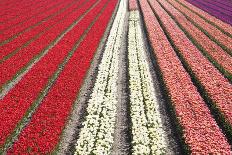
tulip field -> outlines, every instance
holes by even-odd
[[[110,154],[119,155],[129,154],[138,155],[181,155],[185,154],[204,155],[210,154],[231,155],[232,151],[232,0],[226,0],[62,0],[0,0],[0,145],[0,154],[12,155],[45,154],[106,155]]]

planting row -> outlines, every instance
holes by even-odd
[[[62,22],[72,13],[78,11],[84,4],[85,6],[86,1],[77,1],[79,2],[72,5],[71,4],[73,3],[70,3],[71,7],[65,7],[61,12],[60,10],[58,14],[54,14],[54,17],[47,20],[40,25],[23,33],[13,40],[5,44],[1,47],[1,50],[5,52],[0,53],[0,63],[2,63],[13,56],[18,52],[22,51],[22,49],[27,47],[27,46],[38,38],[43,35],[58,24]]]
[[[190,20],[195,25],[211,39],[217,43],[230,54],[232,54],[232,39],[230,35],[230,37],[225,34],[219,30],[219,29],[207,22],[199,16],[191,11],[191,10],[178,3],[176,0],[168,0],[168,2],[172,5]]]
[[[228,34],[231,38],[232,33],[232,29],[231,25],[230,25],[226,23],[225,23],[219,19],[198,8],[184,0],[177,0],[178,3],[186,8],[190,11],[197,15],[203,19],[207,22],[211,24],[226,34]]]
[[[231,24],[232,26],[232,14],[231,14],[232,12],[231,7],[228,6],[231,5],[231,2],[227,2],[226,7],[225,5],[221,5],[220,6],[221,2],[217,3],[219,2],[206,1],[192,0],[188,0],[188,2],[189,2],[205,11],[218,18],[225,22]]]
[[[117,81],[118,81],[119,63],[120,47],[122,40],[124,22],[126,15],[126,10],[127,6],[126,1],[121,1],[114,21],[110,32],[102,58],[100,65],[99,63],[98,71],[95,84],[89,102],[88,100],[87,115],[83,123],[83,127],[79,133],[79,137],[76,144],[76,150],[75,154],[108,154],[112,151],[114,139],[114,133],[116,117],[116,109],[118,101],[117,92],[118,88]]]
[[[145,52],[145,47],[144,47],[140,20],[138,11],[131,11],[130,14],[129,21],[128,44],[129,73],[129,79],[130,101],[130,115],[132,122],[132,154],[166,154],[169,146],[167,142],[168,140],[162,123],[160,110],[158,101],[156,97],[156,93],[153,86],[153,82],[149,68]]]
[[[56,14],[58,14],[64,10],[66,8],[72,5],[75,1],[66,1],[64,2],[60,0],[57,4],[53,1],[52,5],[48,5],[51,6],[45,10],[46,11],[40,12],[35,16],[32,16],[32,17],[17,23],[18,24],[12,23],[12,24],[7,26],[6,28],[2,33],[2,35],[0,39],[0,45],[3,45],[13,40],[18,37],[22,34],[40,25],[44,22],[45,22],[49,19],[53,18]],[[20,20],[20,18],[17,18],[17,20]],[[15,20],[11,21],[14,22]],[[53,4],[54,2],[55,4]]]
[[[49,49],[56,45],[61,38],[66,33],[70,30],[70,25],[72,25],[72,23],[76,23],[78,22],[85,17],[88,12],[96,5],[96,1],[90,1],[86,3],[79,9],[69,14],[69,18],[64,18],[66,19],[61,22],[60,21],[57,25],[53,25],[53,26],[49,31],[49,33],[45,33],[35,40],[29,45],[25,48],[24,48],[19,51],[9,59],[0,64],[1,68],[2,68],[0,76],[0,83],[1,91],[5,90],[3,89],[8,89],[7,87],[10,83],[10,82],[15,80],[16,79],[27,70],[49,51]],[[68,45],[68,43],[65,44]],[[16,67],[11,67],[14,66]]]
[[[179,55],[182,59],[188,69],[200,86],[204,88],[204,94],[212,100],[212,106],[218,109],[219,112],[225,120],[224,122],[227,127],[231,130],[232,125],[232,119],[231,106],[232,95],[231,90],[232,92],[232,86],[229,81],[222,76],[219,72],[202,54],[191,42],[189,39],[168,14],[160,5],[156,0],[150,3],[155,13],[156,14],[166,32],[166,35],[170,36],[170,41],[177,50]],[[232,131],[228,131],[228,132],[232,132]]]
[[[178,56],[182,56],[182,58],[194,74],[205,87],[207,92],[211,92],[210,98],[211,96],[226,118],[230,120],[231,116],[227,117],[225,115],[231,113],[225,107],[229,108],[228,104],[231,100],[230,95],[231,85],[207,60],[201,53],[191,42],[180,29],[171,18],[159,4],[157,1],[153,1],[139,0],[148,34],[156,59],[160,69],[163,80],[171,102],[172,107],[182,135],[184,144],[186,144],[186,150],[195,153],[201,153],[205,154],[212,153],[231,154],[230,146],[221,130],[212,116],[206,104],[193,84],[190,77],[182,65],[181,61],[179,60]],[[212,74],[215,74],[214,79],[212,79]],[[172,45],[176,46],[174,51]],[[218,97],[216,93],[221,93]],[[207,75],[210,71],[211,75]],[[219,102],[223,100],[225,102]]]
[[[83,8],[85,11],[81,18],[77,18],[62,35],[57,44],[37,63],[33,67],[7,95],[1,100],[1,104],[6,110],[0,112],[5,113],[5,114],[1,120],[6,120],[0,123],[1,127],[1,147],[4,152],[17,139],[9,153],[32,153],[41,154],[53,152],[60,138],[60,136],[71,109],[72,105],[75,100],[85,75],[103,34],[114,9],[117,1],[112,2],[104,0],[102,1],[95,1],[93,5],[89,8],[87,6]],[[59,119],[59,123],[55,121]],[[3,128],[4,125],[8,128]],[[30,120],[29,124],[26,123]],[[67,40],[69,41],[67,45]]]
[[[47,9],[52,6],[55,6],[60,3],[51,3],[51,1],[47,0],[49,1],[45,1],[42,3],[38,3],[37,1],[37,4],[33,6],[34,5],[30,6],[29,4],[30,8],[31,9],[25,8],[25,12],[23,8],[19,8],[23,6],[22,5],[18,5],[18,6],[11,10],[12,11],[11,13],[6,11],[3,12],[7,15],[2,15],[1,18],[2,25],[0,26],[0,30],[3,31],[10,28],[12,26],[14,26],[13,23],[16,24],[17,24],[25,20],[27,20],[40,13],[41,12],[45,11]],[[17,10],[13,10],[17,8],[19,9]],[[44,7],[45,6],[47,7]]]
[[[68,32],[61,40],[57,45],[50,49],[47,55],[46,55],[35,65],[33,67],[6,96],[3,98],[1,106],[6,107],[6,111],[1,111],[1,114],[7,113],[8,109],[11,113],[8,112],[8,115],[3,116],[5,121],[8,122],[7,125],[8,128],[4,128],[5,131],[0,132],[5,136],[1,136],[2,140],[1,142],[4,143],[5,139],[12,131],[15,128],[16,122],[20,121],[23,116],[35,99],[38,97],[39,93],[43,91],[43,87],[45,87],[47,82],[49,79],[57,69],[62,62],[62,59],[65,59],[68,55],[72,48],[72,46],[81,36],[88,27],[94,18],[95,13],[93,12],[87,16],[87,20],[83,20],[74,25],[77,26],[81,25],[84,29],[77,31],[75,37],[70,37],[75,33],[74,29]],[[18,114],[16,115],[10,105],[11,105],[17,105],[13,108],[17,108],[17,106],[21,106],[17,110]],[[70,39],[70,45],[65,48],[59,48],[61,47],[65,47],[66,43],[66,39]],[[20,101],[17,100],[13,100],[15,97],[25,99],[21,101],[24,104],[20,105]],[[44,72],[44,67],[46,67],[46,72]],[[99,6],[98,10],[102,9]],[[53,59],[51,62],[51,56]],[[31,89],[35,87],[37,89]],[[30,96],[27,99],[26,96]],[[11,102],[11,104],[6,103]],[[59,54],[56,52],[59,51]],[[14,98],[12,99],[12,95]],[[15,119],[11,119],[15,117]],[[29,85],[26,87],[24,86]]]
[[[212,62],[213,63],[217,64],[216,66],[223,72],[228,79],[232,80],[232,57],[227,53],[219,46],[214,42],[211,40],[201,31],[189,21],[185,18],[186,17],[167,2],[165,1],[160,1],[160,3],[162,6],[176,22],[188,36],[195,44],[195,46],[199,46],[198,47]]]

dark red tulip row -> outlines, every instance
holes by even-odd
[[[232,75],[232,57],[227,53],[219,46],[214,42],[211,40],[202,32],[195,26],[189,21],[186,19],[184,15],[177,10],[166,1],[159,1],[169,13],[173,14],[172,15],[179,24],[191,35],[193,39],[195,39],[200,46],[204,48],[203,49],[208,53],[206,54],[213,58],[213,61],[217,62],[222,68]]]
[[[38,0],[34,1],[31,2],[29,0],[28,3],[22,2],[22,5],[18,5],[7,9],[2,10],[2,14],[3,13],[0,17],[0,23],[1,21],[4,25],[7,21],[8,22],[17,18],[21,18],[20,19],[24,18],[24,16],[28,15],[32,16],[39,10],[43,9],[43,6],[47,5],[51,3],[51,1],[45,1]],[[1,28],[3,26],[2,24]],[[28,5],[25,5],[26,4]]]
[[[0,53],[0,62],[1,64],[4,60],[8,59],[14,55],[11,53],[18,53],[14,51],[20,51],[17,49],[20,49],[25,48],[24,44],[30,45],[29,44],[28,42],[33,42],[30,40],[33,40],[38,37],[47,32],[59,22],[61,22],[66,18],[70,15],[69,14],[73,12],[73,11],[77,11],[77,9],[78,9],[87,1],[82,1],[80,0],[73,4],[69,7],[52,18],[51,18],[37,27],[34,28],[24,33],[12,41],[0,47],[0,51],[1,50],[5,52]]]
[[[86,4],[77,11],[76,11],[69,15],[70,17],[63,21],[55,25],[53,25],[52,29],[49,30],[49,33],[42,34],[42,35],[25,48],[24,48],[14,55],[14,56],[0,64],[0,69],[1,67],[0,74],[0,87],[2,87],[4,83],[5,83],[10,80],[15,76],[18,71],[23,70],[24,67],[33,60],[47,48],[51,42],[55,40],[60,34],[62,32],[70,26],[74,21],[74,20],[79,18],[86,10],[86,9],[91,7],[94,3],[94,1],[88,1]],[[83,3],[84,0],[82,0]]]
[[[195,14],[196,14],[201,17],[205,19],[205,20],[210,22],[214,24],[223,29],[223,30],[231,35],[232,35],[232,29],[231,25],[228,24],[215,17],[200,9],[191,4],[184,0],[177,0],[177,2],[178,2],[189,9],[189,10]]]
[[[219,42],[226,47],[232,50],[232,38],[231,38],[224,34],[218,29],[201,18],[197,15],[192,12],[188,9],[184,7],[178,3],[177,4],[176,0],[168,0],[171,4],[179,10],[196,23],[200,26],[209,34]],[[230,52],[231,53],[232,55],[232,52]]]
[[[138,10],[138,7],[137,0],[129,0],[129,9],[130,11],[134,10]]]
[[[157,1],[152,1],[151,3],[152,7],[159,17],[171,38],[174,44],[178,49],[184,60],[196,77],[197,79],[204,88],[209,98],[211,98],[216,107],[220,110],[226,121],[231,127],[232,123],[232,86],[227,79],[226,80],[223,76],[202,54],[191,42],[185,34],[180,29],[171,17],[161,7]]]
[[[16,141],[11,150],[8,151],[8,154],[49,154],[53,152],[60,139],[61,134],[65,124],[71,111],[72,105],[76,99],[78,92],[89,67],[92,59],[105,30],[114,9],[117,1],[110,1],[105,9],[96,22],[90,30],[85,38],[76,50],[72,57],[67,64],[48,94],[39,107],[35,114],[34,114],[30,123],[23,131],[20,135],[18,141]],[[79,26],[74,28],[73,33],[78,32],[80,28],[85,29]],[[99,11],[98,9],[91,13],[92,16],[95,17]],[[103,0],[97,8],[102,8],[102,4],[104,4],[107,0]],[[29,153],[28,150],[29,148],[31,148]],[[72,38],[69,39],[73,40]]]
[[[227,141],[221,130],[218,126],[210,113],[208,108],[196,88],[191,81],[191,78],[182,65],[165,34],[152,10],[151,10],[150,6],[146,0],[140,0],[140,3],[145,22],[146,27],[148,32],[148,36],[156,58],[165,84],[169,94],[170,99],[179,123],[181,126],[183,131],[183,135],[185,142],[188,146],[192,154],[210,154],[208,153],[231,154],[230,147]],[[153,6],[158,13],[159,10],[159,18],[167,16],[156,3],[154,0]],[[168,20],[167,18],[167,23],[171,23]],[[184,43],[184,40],[179,41]],[[185,48],[188,47],[186,44]],[[173,29],[173,27],[169,26]]]

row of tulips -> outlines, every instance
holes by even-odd
[[[140,20],[138,11],[132,11],[131,10],[129,20],[128,45],[129,72],[129,78],[130,100],[130,114],[132,122],[132,154],[166,154],[167,152],[168,145],[165,139],[166,135],[162,125],[161,116],[162,115],[159,110],[159,105],[158,101],[156,97],[156,93],[154,89],[153,82],[150,71],[149,70],[149,66],[145,52],[145,47],[144,47]]]
[[[76,150],[75,154],[110,154],[112,150],[114,139],[114,132],[116,120],[117,94],[117,86],[119,67],[119,61],[120,47],[122,40],[124,22],[126,15],[127,4],[126,1],[122,0],[119,5],[119,7],[109,35],[103,55],[101,62],[98,69],[98,73],[91,97],[88,102],[87,115],[83,123],[83,127],[79,134],[79,138],[76,144]]]
[[[21,5],[15,5],[13,4],[5,6],[0,6],[0,8],[2,11],[0,15],[0,21],[1,23],[5,23],[5,22],[13,19],[18,17],[27,12],[29,12],[34,11],[27,8],[32,7],[34,8],[34,6],[38,7],[39,10],[41,6],[41,4],[44,5],[42,4],[47,4],[46,1],[37,0],[35,1],[29,0],[28,3],[25,3],[25,1],[21,1]]]
[[[201,28],[201,30],[216,41],[220,43],[222,47],[223,46],[231,50],[227,51],[231,54],[232,54],[231,49],[232,51],[232,41],[231,37],[228,36],[223,33],[218,29],[201,18],[196,14],[190,11],[190,10],[176,2],[176,0],[168,0],[172,6],[173,6],[187,17]]]
[[[11,8],[9,7],[16,6],[21,2],[26,2],[25,1],[25,0],[20,1],[20,2],[15,0],[11,0],[7,1],[1,1],[0,4],[0,10],[1,8],[4,12],[5,10],[4,9],[8,10],[9,9]],[[4,15],[4,13],[3,11],[0,15]],[[28,4],[30,4],[32,0],[27,1],[30,3]],[[24,5],[25,5],[25,3],[21,3]]]
[[[12,81],[18,77],[25,72],[33,65],[40,60],[40,58],[47,54],[49,51],[49,49],[56,45],[62,37],[66,33],[70,30],[70,25],[84,18],[86,15],[95,4],[95,1],[89,1],[83,5],[78,11],[72,12],[69,16],[69,17],[55,25],[50,29],[49,33],[45,33],[38,38],[25,48],[24,48],[15,54],[14,56],[0,64],[0,83],[1,91],[5,89],[4,88],[8,86],[10,81]],[[67,40],[67,46],[68,44],[68,38]]]
[[[42,2],[44,3],[39,3],[35,5],[31,5],[31,8],[29,8],[33,10],[30,10],[27,8],[24,9],[24,8],[25,7],[21,8],[23,6],[19,5],[14,8],[12,8],[11,12],[8,12],[4,10],[5,15],[2,15],[1,21],[2,23],[0,27],[1,31],[8,28],[8,26],[13,26],[13,22],[14,23],[16,24],[28,19],[29,18],[33,17],[35,15],[40,13],[40,11],[42,12],[44,11],[53,5],[54,6],[60,3],[51,3],[53,2],[49,0],[47,1]],[[14,9],[18,8],[18,10],[17,11]],[[45,6],[47,7],[42,7]]]
[[[221,67],[222,72],[228,72],[228,79],[230,74],[231,78],[230,78],[232,81],[232,57],[227,53],[219,46],[214,42],[211,40],[202,32],[189,21],[186,19],[184,15],[177,10],[166,1],[159,1],[164,8],[166,9],[170,16],[174,18],[174,19],[184,30],[189,35],[190,35],[192,41],[194,41],[196,45],[204,49],[202,51],[213,61],[211,62],[216,63],[220,65],[215,65],[220,69]]]
[[[206,0],[202,1],[205,2],[203,3],[211,7],[215,5],[216,6],[220,9],[222,9],[223,12],[224,10],[226,14],[231,15],[232,11],[231,9],[230,11],[230,7],[232,6],[231,2],[227,2],[223,0],[224,1],[215,1]]]
[[[36,64],[32,68],[19,82],[1,101],[0,107],[5,110],[0,111],[1,115],[1,119],[0,128],[1,129],[0,136],[1,137],[0,142],[1,145],[5,143],[7,138],[11,135],[15,128],[18,127],[17,125],[25,116],[31,112],[33,112],[33,108],[39,104],[42,94],[47,92],[58,75],[62,70],[64,66],[68,61],[73,54],[73,48],[78,48],[78,43],[86,32],[95,17],[101,10],[104,5],[104,1],[100,2],[100,1],[95,2],[95,7],[89,11],[87,15],[79,21],[77,19],[70,29],[57,44]],[[88,10],[87,6],[82,9]],[[70,42],[67,45],[67,39]]]
[[[172,47],[157,19],[152,10],[147,0],[140,0],[140,3],[146,27],[148,32],[148,36],[151,43],[151,47],[154,49],[154,53],[165,85],[168,92],[172,107],[173,107],[177,120],[179,124],[182,129],[182,135],[184,141],[187,145],[186,149],[194,154],[207,154],[212,153],[227,154],[231,154],[230,146],[222,132],[211,115],[209,110],[200,95],[196,88],[191,81],[190,77],[185,70]],[[157,3],[158,2],[153,1],[153,6],[158,13],[162,14],[165,18],[165,14]],[[166,18],[167,23],[171,22]],[[184,43],[184,40],[179,41]],[[170,27],[174,30],[174,27]],[[183,46],[186,47],[187,45]]]
[[[1,43],[5,41],[6,39],[10,39],[12,36],[29,28],[34,26],[35,25],[39,22],[46,19],[49,15],[53,14],[63,8],[68,2],[64,2],[61,0],[56,1],[58,2],[54,2],[50,4],[48,4],[48,9],[46,6],[45,10],[42,11],[44,12],[39,12],[33,16],[31,17],[27,15],[11,20],[1,25],[1,31],[4,36],[0,38]],[[53,4],[54,3],[56,4]]]
[[[30,18],[27,20],[25,20],[14,25],[14,24],[10,26],[6,27],[6,28],[2,33],[1,37],[0,38],[0,44],[1,46],[13,40],[22,34],[30,30],[31,29],[40,25],[47,20],[51,18],[61,10],[67,5],[64,4],[68,4],[69,1],[63,2],[61,1],[63,0],[59,0],[57,4],[54,5],[54,4],[49,7],[51,8],[46,8],[48,9],[43,12],[41,12],[35,17]],[[18,21],[18,18],[17,19]],[[13,21],[14,23],[14,20]]]
[[[77,11],[88,1],[85,1],[81,0],[76,3],[71,3],[61,10],[51,18],[47,20],[40,25],[32,29],[31,29],[24,33],[20,35],[16,38],[10,42],[9,42],[2,46],[1,45],[0,49],[5,52],[0,53],[0,63],[2,63],[14,55],[21,50],[29,45],[29,44],[42,35],[47,32],[56,25],[66,19],[72,12]]]
[[[219,0],[215,0],[215,2],[220,3],[220,4],[228,7],[228,8],[232,7],[232,4],[230,0],[222,0],[224,1]]]
[[[232,24],[231,15],[230,11],[228,11],[223,8],[218,7],[218,5],[213,4],[202,1],[189,0],[187,1],[194,5],[209,13],[225,22],[229,24]]]
[[[218,12],[218,13],[224,15],[222,14],[229,16],[231,16],[231,11],[229,7],[228,9],[228,5],[225,5],[216,1],[211,2],[210,0],[198,1],[200,0],[189,0],[191,1],[201,5],[205,6],[205,8],[208,8],[213,9]]]
[[[223,32],[229,34],[231,37],[232,35],[232,28],[229,24],[225,23],[219,19],[198,8],[184,0],[177,0],[177,2],[188,9],[193,13],[196,14],[207,22],[211,24],[219,29]]]
[[[178,26],[174,21],[168,14],[160,5],[156,0],[151,2],[152,7],[159,18],[162,24],[174,45],[178,49],[178,53],[188,68],[190,72],[196,80],[196,82],[199,82],[199,86],[203,87],[204,91],[204,95],[212,100],[211,104],[215,107],[215,110],[217,110],[219,115],[225,119],[224,122],[228,129],[229,135],[232,135],[232,114],[231,110],[232,106],[232,86],[228,80],[224,78],[222,74],[213,66],[191,42],[181,29]]]
[[[137,0],[129,0],[129,8],[130,12],[132,10],[138,10],[138,7]]]
[[[68,62],[64,69],[59,76],[56,82],[51,89],[32,118],[30,123],[23,131],[20,136],[18,140],[8,152],[10,154],[50,154],[54,153],[56,146],[59,142],[62,131],[70,113],[73,104],[76,99],[76,97],[89,67],[92,59],[105,30],[117,2],[118,1],[101,1],[101,4],[97,7],[101,7],[104,3],[103,9],[97,14],[98,11],[96,9],[93,14],[95,18],[86,32],[87,33],[84,37],[84,39],[79,45],[75,51],[72,57]],[[79,26],[74,28],[78,32]]]

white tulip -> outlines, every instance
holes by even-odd
[[[123,31],[124,22],[126,15],[127,4],[126,1],[121,0],[118,10],[117,14],[114,21],[110,32],[103,55],[101,63],[99,64],[99,68],[98,73],[91,97],[92,98],[88,101],[87,114],[86,119],[83,123],[84,126],[81,130],[79,139],[77,141],[75,154],[82,154],[84,155],[92,153],[97,154],[110,154],[113,142],[113,136],[115,123],[117,98],[117,91],[118,69],[119,55],[122,35],[124,30]]]
[[[129,86],[131,94],[130,96],[132,127],[132,150],[133,154],[161,154],[165,152],[167,145],[165,141],[165,133],[162,126],[160,114],[158,110],[159,106],[155,97],[156,96],[155,91],[153,87],[153,81],[149,70],[149,66],[145,52],[144,47],[141,28],[140,24],[139,13],[138,11],[131,11],[129,19],[129,36],[128,34],[129,42],[128,50],[129,60]]]

